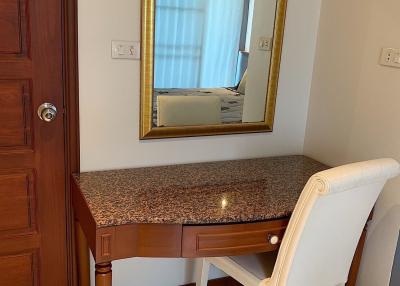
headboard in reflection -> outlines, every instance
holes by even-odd
[[[224,134],[272,131],[279,72],[287,0],[144,0],[142,8],[142,55],[141,78],[141,124],[140,139]]]

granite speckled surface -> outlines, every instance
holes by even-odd
[[[252,222],[286,217],[290,215],[294,208],[300,194],[310,176],[329,167],[304,156],[286,156],[277,157],[168,166],[82,173],[73,175],[86,201],[98,227],[102,227],[136,223],[198,224],[210,224]]]

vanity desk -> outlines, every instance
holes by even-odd
[[[82,286],[88,282],[87,247],[92,251],[96,264],[96,286],[110,286],[112,278],[111,263],[115,260],[133,257],[186,257],[229,256],[274,251],[278,248],[289,219],[302,190],[310,176],[330,167],[304,156],[286,156],[278,157],[144,168],[75,174],[73,182],[73,203],[76,227],[78,261],[80,281]],[[363,243],[362,239],[353,262],[348,285],[353,285],[357,271]]]

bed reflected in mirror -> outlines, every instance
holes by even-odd
[[[284,19],[287,1],[276,0],[146,0],[142,13],[144,24],[142,47],[143,60],[142,65],[142,118],[141,139],[153,138],[271,131],[274,113],[276,92],[282,44]]]

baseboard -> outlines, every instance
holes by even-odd
[[[224,278],[220,278],[211,280],[208,281],[208,286],[244,286],[232,278],[230,277],[222,277]],[[195,286],[195,283],[190,283],[192,284],[181,285],[184,286]]]

